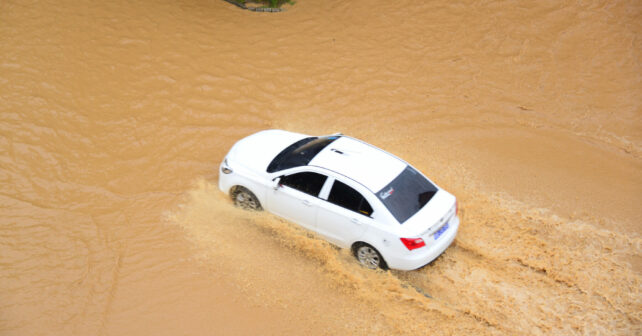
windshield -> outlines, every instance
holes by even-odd
[[[396,219],[402,224],[420,210],[434,195],[438,189],[427,179],[413,168],[408,165],[400,174],[381,190],[377,194],[378,197]]]
[[[335,140],[339,138],[339,136],[326,136],[324,137],[310,137],[300,140],[289,146],[277,155],[272,161],[267,168],[267,172],[271,173],[290,168],[307,165],[318,153]]]

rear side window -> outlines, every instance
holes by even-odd
[[[334,204],[359,213],[368,216],[372,214],[373,210],[369,203],[366,200],[360,193],[349,186],[339,181],[335,181],[328,198],[328,201]]]
[[[324,184],[327,177],[321,174],[316,173],[312,172],[302,172],[282,177],[279,183],[282,185],[287,186],[305,193],[317,197]]]

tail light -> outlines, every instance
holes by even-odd
[[[425,246],[425,241],[421,238],[399,238],[409,251],[410,250],[416,249]]]

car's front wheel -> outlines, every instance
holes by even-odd
[[[251,191],[244,187],[239,186],[234,189],[232,193],[232,198],[234,202],[235,206],[239,207],[245,210],[262,210],[260,203],[256,197]]]
[[[364,266],[371,269],[376,269],[378,268],[387,269],[387,266],[384,260],[378,251],[373,247],[364,243],[360,243],[355,246],[354,251],[355,256],[360,263]]]

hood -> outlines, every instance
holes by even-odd
[[[290,132],[281,130],[266,130],[251,135],[238,141],[232,148],[227,157],[232,168],[236,165],[241,165],[259,174],[266,174],[267,167],[274,157],[291,144],[308,136],[303,134]]]

